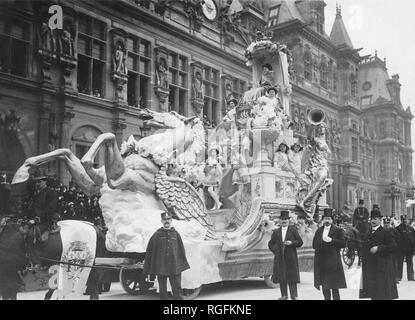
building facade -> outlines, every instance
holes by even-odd
[[[328,204],[339,210],[346,204],[352,209],[356,207],[359,199],[364,199],[366,205],[370,210],[373,204],[379,204],[383,212],[388,215],[412,214],[405,206],[406,197],[411,197],[410,190],[412,183],[411,121],[413,117],[409,107],[404,108],[400,99],[400,90],[399,75],[389,76],[385,62],[376,55],[360,57],[359,50],[354,48],[342,19],[341,8],[337,7],[336,17],[329,36],[324,29],[324,1],[264,1],[264,8],[268,23],[268,28],[273,34],[274,40],[286,43],[293,52],[295,76],[292,80],[293,89],[292,116],[296,124],[295,131],[297,136],[304,139],[308,128],[306,117],[309,110],[316,108],[324,110],[329,133],[327,139],[332,151],[330,162],[334,183],[328,194]]]
[[[119,144],[133,134],[137,139],[149,133],[138,118],[138,108],[146,107],[159,111],[174,110],[187,116],[198,115],[214,124],[220,122],[226,110],[226,102],[233,97],[238,99],[251,84],[251,71],[245,64],[244,50],[260,29],[277,41],[286,43],[292,51],[294,72],[291,111],[295,126],[295,135],[305,141],[308,127],[307,112],[315,107],[324,110],[329,133],[327,138],[332,150],[331,166],[334,183],[328,194],[328,204],[340,210],[346,204],[353,208],[361,197],[368,206],[377,202],[385,212],[392,213],[391,182],[395,180],[393,196],[395,213],[402,213],[407,192],[412,182],[411,113],[401,105],[399,75],[389,77],[385,62],[376,57],[361,57],[348,36],[339,9],[330,37],[324,31],[324,1],[245,1],[241,0],[179,1],[142,0],[82,1],[10,1],[2,1],[0,16],[0,92],[0,170],[7,172],[9,179],[25,158],[59,148],[69,148],[80,158],[98,135],[104,132],[114,132]],[[55,4],[62,6],[62,29],[48,29],[49,7]],[[62,164],[53,163],[48,166],[65,182],[70,178]],[[101,155],[96,164],[103,162]]]

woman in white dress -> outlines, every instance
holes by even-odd
[[[298,177],[301,173],[301,169],[302,153],[303,147],[297,142],[291,146],[289,153],[288,151],[288,162],[291,168],[291,171]]]
[[[221,160],[220,153],[220,147],[214,144],[209,150],[208,155],[207,164],[204,171],[205,173],[205,180],[203,185],[208,187],[208,192],[215,202],[215,206],[214,209],[219,209],[222,205],[219,198],[217,191],[223,176],[223,172],[222,167],[220,161]]]
[[[289,148],[287,144],[283,141],[278,147],[274,157],[274,166],[279,168],[284,171],[289,171],[290,167],[288,161],[288,152]]]

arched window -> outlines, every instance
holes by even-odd
[[[325,88],[326,90],[328,87],[328,72],[327,63],[323,62],[320,65],[320,83],[321,87]]]
[[[308,51],[307,50],[304,54],[304,78],[310,81],[312,80],[312,64],[311,53]]]

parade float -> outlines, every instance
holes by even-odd
[[[217,128],[207,131],[198,117],[187,118],[174,112],[161,113],[142,108],[140,116],[146,126],[154,128],[154,133],[137,141],[132,136],[119,147],[113,133],[101,134],[80,161],[69,149],[60,149],[28,159],[16,173],[12,183],[20,183],[29,179],[29,169],[60,158],[65,163],[75,182],[88,194],[101,193],[100,204],[107,227],[106,246],[109,251],[131,259],[120,258],[119,265],[125,266],[120,272],[121,282],[128,293],[134,294],[151,286],[141,274],[143,253],[151,236],[160,226],[160,212],[169,210],[175,218],[173,225],[182,235],[190,268],[182,274],[182,286],[190,297],[195,297],[204,284],[261,276],[270,287],[274,256],[268,248],[268,242],[281,210],[289,210],[305,243],[299,251],[300,270],[310,269],[313,253],[311,243],[315,228],[313,220],[318,203],[320,208],[325,206],[324,192],[331,183],[327,161],[329,151],[325,137],[324,112],[312,109],[308,117],[313,128],[307,141],[298,141],[294,138],[289,115],[291,88],[289,80],[290,52],[286,47],[260,35],[246,50],[247,65],[252,66],[253,87],[246,92]],[[105,151],[105,166],[94,169],[94,159],[102,147]],[[112,262],[104,259],[103,264]]]

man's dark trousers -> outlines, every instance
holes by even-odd
[[[327,300],[331,300],[331,296],[333,296],[333,300],[340,300],[340,298],[339,289],[323,289],[322,292],[323,290],[324,299]]]
[[[295,283],[291,283],[281,282],[280,285],[281,296],[284,297],[288,297],[288,290],[287,285],[288,285],[290,292],[291,298],[293,299],[297,298],[298,295],[297,290],[297,284]]]
[[[168,300],[167,287],[167,278],[169,278],[170,284],[172,289],[173,297],[174,300],[183,300],[182,296],[181,295],[181,274],[177,274],[179,275],[169,275],[167,276],[163,275],[159,275],[157,276],[159,285],[160,296],[160,300]]]
[[[403,266],[404,260],[406,261],[407,269],[407,274],[408,280],[414,280],[413,258],[413,254],[412,253],[408,253],[405,255],[399,255],[398,258],[398,279],[402,279],[403,273]]]

